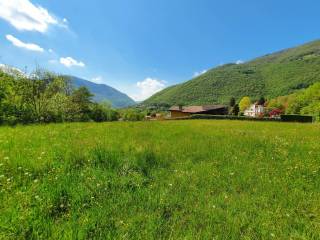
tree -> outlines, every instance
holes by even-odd
[[[123,119],[123,120],[128,121],[140,121],[144,119],[145,115],[137,110],[133,109],[127,109],[123,111],[121,115]]]
[[[264,105],[266,101],[264,97],[260,97],[260,99],[258,101],[258,105]]]
[[[38,69],[28,77],[20,74],[15,75],[4,73],[0,71],[0,123],[4,123],[12,125],[19,123],[62,122],[69,121],[87,121],[91,120],[98,121],[113,121],[118,120],[119,114],[116,110],[112,109],[110,103],[94,103],[91,98],[93,96],[87,88],[83,87],[76,89],[72,88],[70,82],[69,78]],[[131,114],[130,118],[135,119],[141,119],[143,116],[139,113],[135,114]]]
[[[74,112],[78,115],[79,121],[85,121],[89,120],[90,110],[90,105],[92,104],[92,100],[93,94],[91,94],[89,90],[85,87],[81,87],[73,91],[71,96],[72,102],[76,104],[75,105],[76,109],[74,109]]]
[[[30,119],[32,114],[28,105],[23,96],[25,91],[29,90],[26,84],[26,79],[20,75],[15,76],[6,74],[0,71],[0,79],[1,99],[0,103],[1,111],[1,118],[2,122],[5,122],[11,124],[15,124],[19,122],[30,122],[26,119]]]
[[[232,115],[237,116],[238,115],[240,111],[238,103],[237,105],[236,103],[232,109]]]
[[[286,112],[287,109],[290,102],[292,102],[295,98],[296,100],[296,94],[292,94],[290,95],[277,97],[277,98],[269,100],[266,105],[267,105],[267,111],[272,111],[274,109],[279,109],[283,111],[281,112]]]
[[[236,101],[234,97],[232,97],[231,99],[230,97],[229,106],[229,115],[235,115],[234,112],[235,108],[234,110],[236,103]]]
[[[117,111],[111,108],[111,107],[112,106],[107,103],[103,103],[97,104],[99,103],[93,103],[91,111],[91,119],[95,121],[96,122],[112,121],[116,121],[119,119],[119,115]]]
[[[23,122],[58,122],[65,121],[66,117],[67,108],[69,107],[71,88],[70,81],[66,78],[44,70],[38,69],[29,77],[25,77],[19,80],[19,85],[21,85],[19,95],[22,99],[23,104],[23,113],[20,117],[24,119]]]
[[[320,101],[316,102],[314,102],[310,104],[309,105],[302,108],[300,112],[301,114],[308,115],[312,115],[316,117],[317,121],[320,121]]]
[[[246,96],[247,97],[243,97],[240,102],[239,104],[239,108],[241,112],[243,112],[250,107],[251,103],[251,102],[250,98]]]
[[[230,100],[229,105],[230,107],[234,107],[236,104],[236,100],[233,96]]]
[[[319,120],[320,118],[320,83],[317,83],[300,92],[296,93],[295,97],[291,97],[291,98],[288,105],[287,112],[287,113],[294,114],[303,114],[316,116]]]

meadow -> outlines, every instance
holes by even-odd
[[[91,123],[76,123],[7,127],[0,127],[0,239],[255,239],[320,239],[320,125],[291,123],[200,120],[180,121]]]

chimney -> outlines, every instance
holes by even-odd
[[[180,104],[177,106],[179,107],[179,111],[182,111],[183,110],[183,106]]]

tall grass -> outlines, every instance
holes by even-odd
[[[36,126],[0,127],[0,239],[320,239],[320,125],[253,122],[196,120],[190,121],[148,122],[80,123]]]

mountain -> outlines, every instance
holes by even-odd
[[[88,88],[90,92],[94,94],[94,95],[93,99],[98,102],[105,101],[107,101],[111,103],[113,107],[119,108],[131,106],[136,104],[135,101],[125,94],[107,85],[103,84],[97,84],[84,79],[79,78],[74,76],[69,76],[72,82],[72,83],[75,87],[79,87],[83,86]]]
[[[1,71],[9,75],[18,76],[26,76],[26,75],[23,71],[19,69],[8,65],[2,64],[0,64],[0,71]]]
[[[320,80],[320,40],[264,56],[242,64],[228,64],[212,69],[205,73],[191,80],[184,83],[169,87],[157,93],[142,103],[144,105],[167,104],[173,105],[176,104],[186,104],[184,105],[199,104],[228,103],[230,98],[234,97],[238,100],[244,96],[249,96],[255,100],[262,96],[269,98],[285,95],[295,92],[300,89],[303,89]]]

